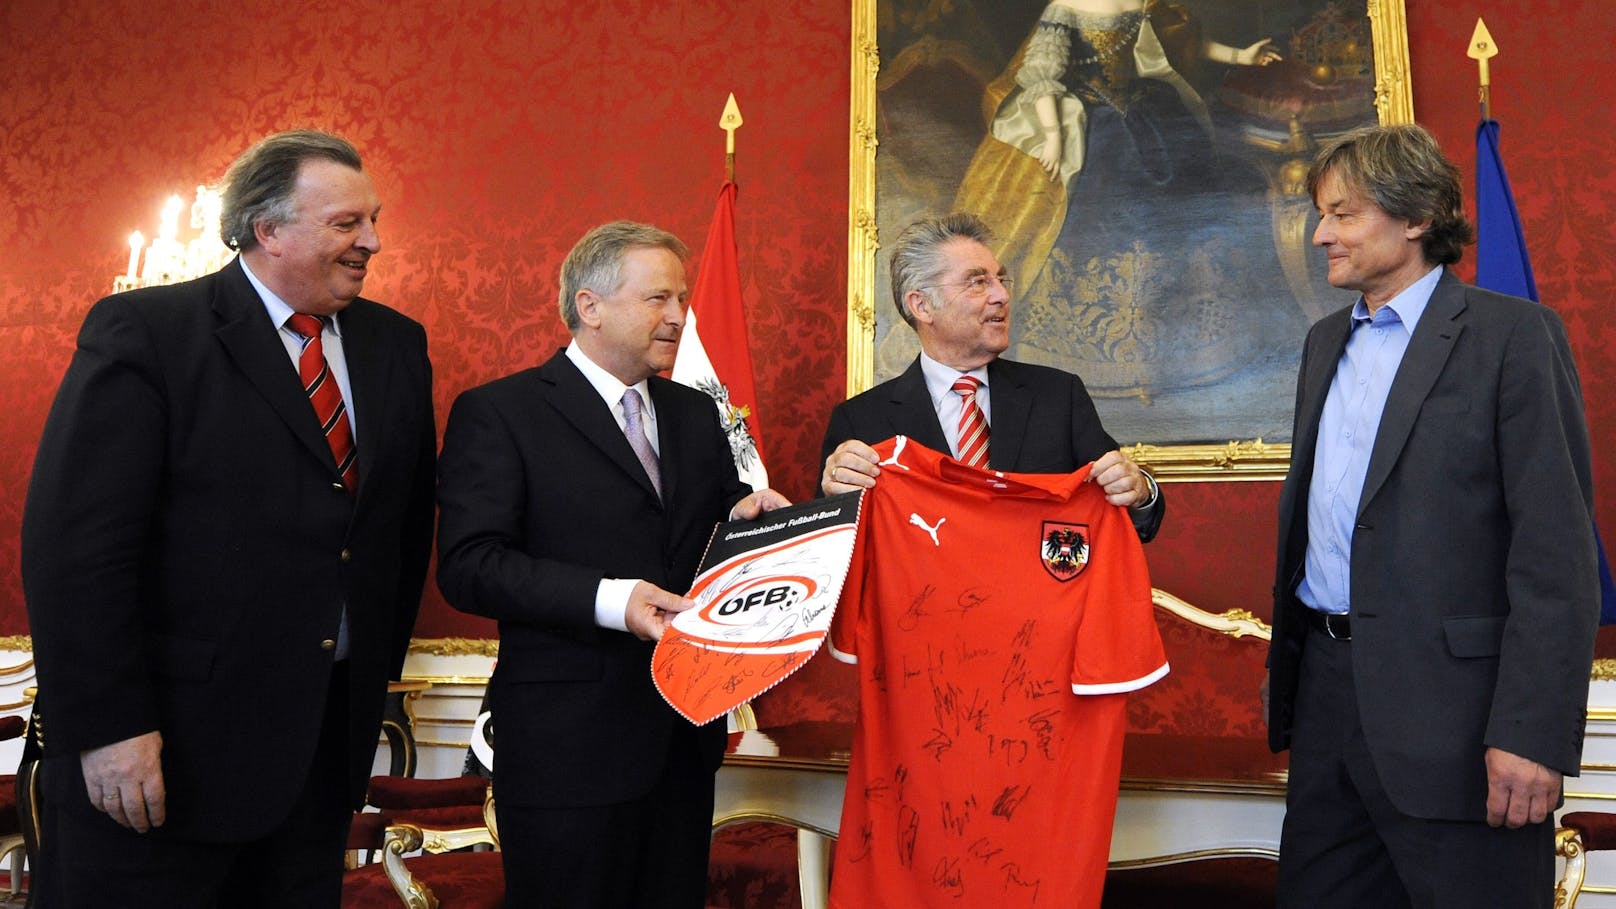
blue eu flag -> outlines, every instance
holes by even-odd
[[[1519,217],[1499,150],[1499,123],[1485,118],[1477,129],[1477,284],[1487,289],[1540,302]],[[1601,594],[1601,624],[1616,624],[1616,587],[1596,524],[1594,531],[1598,557]]]

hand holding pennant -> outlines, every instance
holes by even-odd
[[[697,606],[676,615],[654,651],[651,669],[657,689],[675,710],[697,725],[711,721],[773,687],[807,662],[826,639],[854,549],[862,493],[850,493],[772,511],[753,521],[727,522],[716,528],[690,593]]]

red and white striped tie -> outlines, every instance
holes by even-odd
[[[355,441],[340,389],[324,357],[321,336],[324,318],[302,313],[295,313],[287,320],[290,327],[304,339],[299,361],[300,378],[320,423],[345,487],[351,495],[357,488],[358,474]]]
[[[951,389],[962,397],[962,408],[958,425],[958,460],[966,465],[985,469],[988,464],[989,427],[982,411],[975,400],[980,381],[967,375],[958,378]]]

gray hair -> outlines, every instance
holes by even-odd
[[[892,295],[900,316],[913,328],[917,322],[905,303],[909,291],[926,289],[940,282],[946,264],[940,252],[942,247],[957,239],[966,239],[987,245],[992,238],[992,232],[981,218],[971,213],[956,212],[939,217],[922,219],[911,224],[900,233],[893,246],[890,264],[890,272]]]
[[[586,288],[602,296],[611,296],[621,287],[621,266],[624,253],[633,248],[663,248],[672,252],[682,260],[689,257],[688,247],[673,234],[647,224],[619,220],[598,226],[585,234],[568,253],[561,266],[559,300],[561,318],[570,332],[576,333],[580,323],[576,302],[577,293]]]
[[[314,130],[296,130],[274,134],[258,142],[235,160],[224,175],[221,204],[220,235],[226,245],[239,251],[247,251],[258,245],[254,227],[259,223],[284,224],[296,219],[297,211],[292,198],[302,164],[309,160],[329,160],[359,171],[363,170],[360,156],[351,144],[338,136]]]
[[[1318,188],[1327,174],[1334,173],[1347,188],[1362,194],[1392,218],[1416,223],[1429,222],[1430,226],[1421,237],[1423,257],[1432,264],[1451,265],[1461,260],[1464,245],[1474,241],[1474,229],[1463,210],[1458,170],[1444,155],[1431,134],[1416,124],[1362,127],[1336,138],[1321,149],[1309,170],[1306,187],[1316,203]]]

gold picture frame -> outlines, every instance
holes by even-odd
[[[876,380],[878,219],[876,206],[877,156],[881,140],[878,131],[877,85],[881,67],[878,28],[889,28],[897,17],[893,4],[902,4],[909,19],[928,15],[915,0],[853,0],[852,4],[847,325],[847,392],[850,397],[872,387]],[[1154,444],[1147,442],[1126,445],[1124,450],[1166,481],[1215,480],[1269,480],[1283,478],[1288,468],[1291,445],[1254,439],[1235,439],[1217,444]],[[1365,0],[1373,46],[1374,113],[1382,123],[1413,123],[1412,97],[1404,0]],[[1288,230],[1305,242],[1302,225],[1294,223]]]

